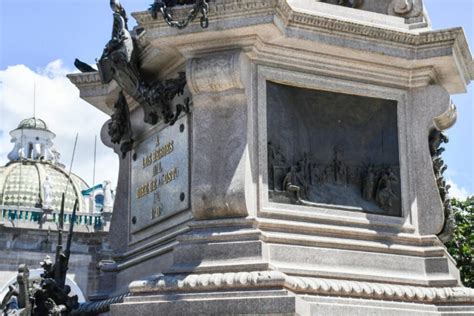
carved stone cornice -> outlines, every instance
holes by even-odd
[[[101,82],[99,72],[91,72],[87,73],[78,73],[68,74],[67,76],[70,81],[77,86],[82,85],[86,85],[90,84],[95,85]]]
[[[279,0],[248,0],[244,1],[226,0],[218,0],[209,3],[209,20],[211,21],[217,17],[220,18],[224,16],[230,15],[235,18],[240,14],[248,15],[250,11],[255,15],[260,14],[265,11],[271,11]],[[167,26],[166,22],[161,19],[154,19],[149,11],[138,12],[132,13],[132,15],[140,26],[146,27],[155,26]],[[188,13],[188,8],[184,7],[178,7],[173,9],[173,16],[177,19],[184,19]],[[191,24],[199,24],[199,21],[196,21]]]
[[[362,49],[361,43],[365,42],[378,47],[370,49],[372,53],[381,51],[382,54],[397,57],[420,60],[432,58],[434,53],[444,47],[443,54],[451,50],[451,54],[457,55],[456,59],[465,81],[468,82],[474,78],[474,63],[462,28],[453,28],[444,30],[434,31],[428,29],[418,30],[411,30],[402,22],[399,26],[396,22],[385,24],[383,19],[384,15],[371,12],[366,13],[379,22],[360,21],[356,18],[340,18],[315,11],[310,13],[290,6],[286,0],[217,0],[210,3],[209,28],[206,32],[223,31],[229,28],[274,24],[288,37],[297,38],[304,32],[303,39],[310,34],[316,34],[328,37],[335,46],[345,46],[345,39],[349,39]],[[140,26],[148,32],[147,36],[150,42],[159,37],[161,42],[168,36],[176,36],[202,32],[197,29],[198,25],[192,25],[187,29],[178,33],[174,30],[169,30],[164,22],[152,18],[148,11],[133,13]],[[184,13],[186,9],[175,9],[176,14]],[[354,10],[347,8],[340,8],[346,10]],[[385,16],[392,19],[396,17]]]
[[[455,28],[437,31],[430,31],[422,33],[417,33],[408,31],[406,32],[348,21],[331,18],[299,12],[295,12],[288,4],[285,0],[279,0],[278,4],[278,8],[282,18],[287,26],[299,26],[312,27],[324,30],[341,32],[353,36],[359,36],[368,39],[385,41],[402,44],[413,45],[424,45],[460,39],[464,34],[462,28]],[[465,52],[470,55],[469,51]]]
[[[285,0],[248,0],[244,1],[226,0],[217,0],[210,3],[210,22],[224,20],[228,18],[235,18],[242,14],[248,15],[250,11],[254,15],[266,13],[278,14],[285,23],[286,26],[297,26],[314,27],[330,31],[336,31],[346,33],[352,36],[356,35],[367,38],[411,45],[422,45],[460,39],[463,38],[466,45],[464,35],[462,28],[454,28],[438,31],[430,31],[422,33],[389,29],[355,22],[295,11]],[[139,25],[146,28],[166,26],[166,23],[160,20],[155,20],[148,11],[144,11],[131,14],[137,21]],[[187,9],[175,9],[176,16],[185,15]],[[469,51],[464,52],[470,55]]]
[[[167,292],[194,292],[214,290],[273,288],[284,288],[294,292],[303,294],[337,296],[356,298],[366,298],[383,300],[424,303],[463,302],[474,302],[474,289],[462,287],[426,287],[405,285],[330,279],[311,277],[290,276],[278,271],[254,271],[250,272],[237,272],[205,274],[177,275],[156,276],[146,280],[132,282],[129,287],[133,296],[142,293],[148,293],[163,294]]]

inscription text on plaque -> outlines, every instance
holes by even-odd
[[[130,192],[132,225],[132,232],[138,231],[154,223],[159,219],[189,208],[189,135],[187,117],[183,116],[174,125],[148,134],[143,140],[138,141],[134,149],[131,165],[131,188]]]

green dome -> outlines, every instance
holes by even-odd
[[[17,129],[35,129],[48,130],[48,128],[45,122],[42,120],[38,118],[32,117],[33,118],[28,118],[21,121],[18,126]]]
[[[52,209],[56,211],[60,211],[62,193],[66,192],[66,184],[68,187],[65,199],[65,211],[70,212],[73,208],[75,200],[79,198],[79,212],[88,212],[85,200],[80,191],[87,189],[88,185],[79,177],[73,174],[69,177],[67,171],[54,164],[46,162],[20,161],[7,164],[5,167],[0,167],[0,205],[7,206],[25,208],[42,208],[42,184],[47,176],[52,188]]]

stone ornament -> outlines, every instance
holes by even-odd
[[[452,102],[451,101],[449,108],[442,114],[437,117],[433,120],[433,123],[436,129],[440,131],[443,131],[450,128],[451,127],[456,123],[457,119],[457,109],[454,103]]]
[[[452,302],[472,297],[474,290],[462,287],[448,287],[440,288],[377,283],[369,282],[329,279],[310,277],[289,276],[279,271],[254,271],[250,272],[236,272],[222,273],[167,276],[158,276],[145,280],[135,281],[130,284],[129,288],[132,295],[142,293],[188,291],[204,291],[235,288],[254,288],[282,287],[297,293],[337,296],[345,296],[355,298],[378,298],[383,300],[426,303],[427,302]]]
[[[191,80],[190,85],[190,89],[196,93],[220,92],[233,89],[242,89],[243,87],[240,77],[240,53],[231,53],[233,54],[228,54],[212,56],[208,56],[201,58],[196,58],[191,60],[188,70]]]
[[[388,14],[391,15],[399,16],[407,18],[412,18],[421,16],[423,12],[423,5],[422,0],[393,0],[390,4],[388,10]]]

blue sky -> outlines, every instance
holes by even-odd
[[[31,76],[31,81],[24,79],[24,89],[20,93],[27,94],[32,90],[32,81],[42,79],[34,76],[39,74],[53,78],[59,84],[67,84],[59,80],[65,70],[73,70],[73,61],[77,57],[84,61],[91,63],[101,55],[103,47],[110,37],[111,29],[111,13],[108,0],[0,0],[0,72],[16,65],[25,65],[9,70]],[[474,90],[472,84],[467,94],[453,96],[453,100],[458,107],[459,115],[458,123],[448,131],[450,142],[444,156],[449,167],[447,175],[457,186],[454,190],[459,190],[465,195],[474,193]],[[474,48],[474,0],[424,0],[435,29],[463,26],[470,46]],[[153,0],[121,0],[128,13],[147,9]],[[0,138],[7,136],[7,132],[14,128],[18,122],[7,121],[6,109],[0,108]],[[92,139],[106,117],[98,113],[95,125],[91,124],[90,134],[81,135],[82,139]],[[43,96],[38,102],[39,112],[47,120],[53,109],[41,103],[52,96]],[[17,104],[18,107],[31,107],[31,97],[19,100],[28,104]],[[83,146],[85,151],[90,151],[91,141]],[[77,102],[83,112],[82,107],[88,107],[83,103]],[[101,152],[105,155],[109,149],[101,148]],[[64,140],[65,148],[69,149],[67,144],[71,140]],[[49,86],[49,82],[44,82],[44,87]],[[83,115],[93,115],[93,111]],[[8,149],[2,148],[0,154]],[[1,156],[0,163],[5,163]],[[0,94],[0,100],[5,97]],[[68,155],[63,156],[69,160]]]

